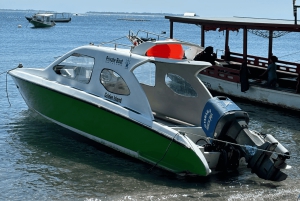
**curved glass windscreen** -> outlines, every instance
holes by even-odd
[[[167,73],[165,77],[165,82],[168,87],[177,94],[182,96],[191,97],[197,97],[197,93],[196,92],[193,88],[185,79],[180,76],[176,74],[171,73]]]
[[[101,72],[100,76],[100,80],[101,84],[105,87],[106,90],[112,93],[122,95],[129,95],[130,93],[130,91],[127,85],[124,80],[119,74],[112,70],[108,69],[103,69]]]
[[[77,81],[85,83],[89,83],[92,73],[94,65],[94,58],[83,55],[76,53],[75,53],[70,56],[54,67],[54,71],[58,74],[62,76],[67,78],[76,80]]]
[[[155,76],[156,68],[155,64],[150,62],[147,62],[137,67],[133,72],[140,84],[141,83],[150,86],[155,86]]]

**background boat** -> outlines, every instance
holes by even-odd
[[[26,19],[30,22],[36,15],[41,14],[52,14],[51,19],[51,21],[53,21],[57,23],[57,22],[60,23],[70,22],[72,18],[71,19],[71,14],[69,13],[63,13],[51,12],[47,12],[45,13],[36,13],[29,17],[30,16],[25,16]]]
[[[9,76],[6,83],[6,75],[2,74],[1,90],[0,137],[1,151],[0,155],[1,163],[0,197],[4,200],[31,200],[35,198],[41,200],[83,200],[87,199],[118,200],[185,200],[198,199],[211,201],[216,200],[297,200],[300,190],[300,149],[300,121],[298,113],[234,100],[240,108],[248,112],[251,119],[250,128],[254,130],[262,130],[266,133],[271,133],[285,145],[291,153],[289,176],[285,182],[273,182],[261,180],[246,170],[242,170],[238,173],[234,172],[223,175],[214,175],[206,179],[182,179],[155,168],[151,170],[151,166],[125,156],[85,139],[42,118],[29,110]],[[90,43],[99,44],[100,42],[112,40],[122,35],[127,34],[129,29],[133,30],[142,29],[158,33],[165,31],[169,34],[169,22],[161,15],[155,15],[131,16],[135,18],[151,19],[148,21],[121,21],[116,19],[125,18],[129,14],[82,14],[72,17],[72,23],[64,23],[52,29],[34,29],[26,28],[27,22],[24,17],[28,11],[0,11],[2,44],[0,48],[0,72],[7,71],[22,62],[24,66],[42,67],[52,62],[54,57],[59,57],[64,53],[78,46]],[[274,51],[279,57],[289,54],[288,58],[292,61],[299,61],[299,54],[294,54],[299,49],[298,36],[292,33],[275,41],[279,48]],[[195,25],[182,25],[176,25],[177,32],[174,36],[182,40],[194,42],[200,44],[199,29],[192,29]],[[267,50],[267,40],[249,34],[252,42],[248,44],[249,54],[264,54]],[[222,32],[210,32],[206,43],[213,46],[217,49],[223,49],[224,36]],[[241,52],[242,48],[241,43],[242,33],[232,34],[233,40],[231,50],[235,52]],[[295,44],[291,49],[285,49],[283,44]],[[261,48],[256,48],[259,40]],[[22,28],[17,27],[22,24]]]
[[[36,14],[30,21],[30,23],[34,25],[35,28],[45,28],[55,26],[55,22],[51,21],[51,18],[52,14]]]
[[[227,18],[206,18],[194,16],[192,17],[170,16],[165,17],[170,20],[170,24],[177,23],[184,23],[195,24],[201,27],[201,45],[205,47],[206,32],[213,31],[223,32],[225,35],[225,39],[222,43],[224,46],[223,53],[213,64],[213,66],[200,73],[199,77],[211,91],[220,93],[231,96],[275,106],[293,110],[300,111],[300,63],[282,59],[276,60],[277,70],[277,86],[271,87],[267,86],[267,76],[261,76],[267,69],[272,55],[275,48],[273,41],[278,38],[290,33],[299,34],[300,26],[292,20],[282,20],[274,19],[252,18],[235,17]],[[248,51],[247,44],[249,43],[248,34],[252,33],[260,37],[268,39],[268,49],[266,58],[259,55],[251,55],[246,52]],[[234,32],[242,32],[243,38],[242,44],[243,51],[238,53],[231,51],[230,48],[231,37]],[[176,30],[172,28],[170,34],[170,38]],[[261,46],[260,41],[256,45]],[[285,44],[283,45],[287,48],[290,48]]]

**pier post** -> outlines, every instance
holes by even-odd
[[[229,41],[229,31],[230,30],[226,29],[225,36],[225,46],[224,51],[225,49],[225,59],[224,57],[225,61],[229,61],[230,60],[230,56]]]
[[[296,26],[297,24],[297,11],[298,7],[300,7],[299,5],[295,5],[296,1],[297,0],[293,0],[293,10],[295,21],[294,22]]]
[[[248,34],[247,36],[247,29],[246,25],[243,29],[243,61],[247,61],[247,43],[248,39],[247,38]]]
[[[270,59],[273,54],[272,52],[273,42],[273,32],[271,29],[269,32],[269,43],[268,58],[268,63]]]
[[[170,37],[172,40],[173,36],[173,21],[170,20]]]
[[[205,26],[203,25],[201,25],[201,46],[204,47],[205,45]]]

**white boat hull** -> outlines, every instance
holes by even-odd
[[[197,75],[206,86],[209,90],[235,97],[246,99],[253,101],[259,102],[265,104],[277,106],[283,108],[300,111],[300,94],[293,93],[270,89],[262,87],[250,85],[250,89],[245,92],[241,92],[241,84],[219,79],[201,74]]]

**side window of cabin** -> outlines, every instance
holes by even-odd
[[[80,82],[87,83],[89,83],[92,73],[94,65],[94,58],[79,54],[75,53],[74,53],[66,59],[54,67],[54,71],[58,74],[62,76],[67,78],[76,80]]]
[[[101,72],[100,76],[100,80],[101,84],[105,87],[106,90],[112,93],[122,95],[129,95],[130,93],[130,91],[127,85],[124,80],[119,74],[112,70],[108,69],[103,69]]]
[[[197,93],[196,92],[193,88],[185,79],[180,76],[176,74],[171,73],[167,73],[165,77],[165,82],[168,87],[174,92],[179,95],[187,97],[197,97]]]
[[[148,62],[137,67],[133,72],[135,76],[139,82],[140,83],[150,86],[155,86],[155,77],[156,67],[154,63]]]

